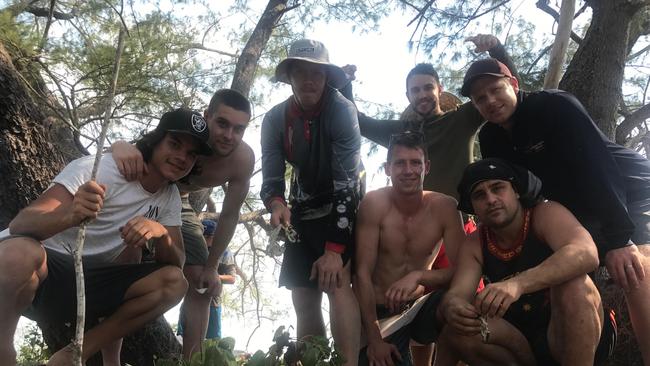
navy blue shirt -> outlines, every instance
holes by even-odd
[[[581,221],[596,220],[601,224],[604,242],[597,243],[602,254],[627,245],[635,227],[627,209],[627,203],[650,200],[650,164],[647,159],[634,151],[613,143],[600,131],[578,100],[572,94],[559,90],[548,90],[532,93],[519,93],[516,111],[511,118],[513,122],[512,135],[497,124],[487,122],[478,133],[482,157],[499,157],[521,165],[529,169],[542,180],[542,192],[545,197],[563,204]]]

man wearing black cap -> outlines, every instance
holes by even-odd
[[[188,110],[179,109],[163,115],[157,128],[140,139],[136,145],[143,155],[149,171],[137,181],[128,182],[122,177],[111,154],[105,154],[100,163],[96,180],[89,180],[95,156],[80,158],[67,165],[43,194],[18,214],[0,235],[0,340],[0,365],[14,365],[16,360],[12,342],[16,324],[21,313],[37,321],[42,320],[73,333],[76,316],[76,298],[73,263],[69,251],[75,244],[79,224],[88,220],[83,256],[86,286],[87,332],[85,336],[82,358],[84,362],[103,347],[138,329],[144,324],[162,314],[180,301],[188,286],[181,270],[185,258],[181,236],[180,198],[175,183],[192,169],[198,155],[212,153],[208,144],[209,132],[203,117]],[[146,246],[151,241],[156,263],[118,264]],[[72,365],[71,347],[67,347],[53,354],[48,365]]]
[[[650,272],[650,223],[650,162],[636,152],[611,142],[602,134],[578,100],[569,93],[557,89],[530,93],[520,91],[517,82],[506,66],[493,59],[485,59],[473,63],[464,77],[462,94],[469,97],[488,122],[478,134],[483,157],[498,157],[520,164],[535,173],[543,182],[543,195],[566,206],[590,232],[598,247],[601,264],[605,264],[614,281],[624,289],[632,323],[639,345],[650,345],[650,281],[645,278]],[[650,364],[650,347],[640,347],[645,364]]]
[[[499,159],[485,159],[467,166],[458,189],[460,196],[459,206],[464,212],[475,214],[480,222],[479,229],[468,237],[458,253],[458,267],[443,303],[443,313],[448,325],[444,333],[445,340],[458,357],[470,364],[493,364],[590,365],[605,358],[613,337],[611,318],[604,319],[600,295],[587,273],[594,270],[598,264],[597,249],[589,234],[568,210],[558,203],[542,200],[540,194],[541,184],[536,176],[526,170]],[[482,275],[487,286],[476,295],[476,287]]]
[[[214,93],[207,108],[203,114],[210,130],[210,143],[214,151],[211,155],[198,158],[195,169],[177,184],[181,193],[182,211],[182,232],[185,249],[186,259],[183,271],[190,285],[183,304],[183,312],[180,316],[185,319],[183,337],[183,357],[188,360],[194,352],[199,352],[208,327],[209,307],[212,298],[219,295],[221,291],[221,283],[218,273],[219,259],[224,252],[233,236],[239,219],[239,211],[248,193],[255,160],[254,154],[249,145],[242,141],[251,116],[251,105],[247,98],[237,91],[230,89],[220,89]],[[203,237],[203,227],[189,200],[190,193],[224,185],[227,184],[219,219],[220,224],[215,232],[210,246]],[[129,180],[137,179],[146,171],[141,152],[127,142],[115,142],[112,147],[114,156],[121,173]]]

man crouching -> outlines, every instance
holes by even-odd
[[[532,173],[499,159],[485,159],[472,164],[466,168],[459,187],[461,210],[477,215],[480,222],[479,230],[472,234],[460,248],[458,267],[442,306],[444,316],[448,324],[441,339],[462,360],[473,365],[551,365],[559,363],[563,365],[592,365],[606,358],[615,340],[615,330],[610,317],[604,317],[600,295],[587,273],[598,267],[598,256],[596,247],[590,235],[567,209],[555,202],[543,201],[540,195],[541,183]],[[475,295],[476,286],[482,275],[487,285],[484,290]]]
[[[430,269],[439,252],[443,239],[450,261],[455,264],[457,247],[465,239],[461,218],[454,198],[437,192],[423,191],[423,178],[430,168],[422,134],[418,132],[407,132],[393,135],[389,144],[385,172],[391,177],[392,186],[367,193],[361,203],[357,218],[356,237],[356,279],[354,285],[361,311],[368,346],[360,351],[359,365],[431,365],[431,360],[412,359],[408,345],[411,339],[420,344],[429,344],[435,341],[442,326],[436,317],[438,304],[442,298],[442,289],[447,287],[452,276],[452,267],[436,270]],[[434,292],[425,296],[425,288]]]
[[[110,345],[157,317],[179,302],[188,287],[181,270],[184,254],[181,233],[181,205],[178,190],[173,183],[187,174],[193,166],[198,155],[210,153],[207,125],[201,116],[188,110],[179,109],[163,115],[157,128],[136,142],[145,159],[149,172],[136,181],[128,182],[122,177],[112,156],[108,154],[101,160],[95,181],[90,180],[94,157],[90,156],[78,159],[67,165],[47,190],[15,217],[5,231],[0,234],[0,365],[14,365],[16,361],[12,342],[16,325],[21,313],[36,321],[46,320],[59,330],[74,329],[76,314],[75,276],[72,258],[67,252],[74,245],[80,223],[90,219],[86,229],[86,241],[83,252],[87,321],[82,354],[83,362],[101,349]],[[125,262],[124,257],[137,254],[151,240],[155,263],[119,264]],[[72,365],[71,346],[55,352],[47,365],[55,366]]]

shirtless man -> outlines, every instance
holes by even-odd
[[[361,351],[359,365],[412,365],[409,347],[410,337],[421,344],[433,343],[438,336],[436,308],[441,297],[440,289],[446,287],[451,278],[452,268],[429,270],[437,255],[443,238],[453,264],[458,245],[465,237],[455,199],[444,194],[423,190],[423,179],[430,169],[422,133],[407,132],[393,135],[389,144],[385,172],[391,177],[392,185],[369,193],[362,200],[358,214],[356,234],[357,247],[355,289],[359,302],[368,346]],[[400,313],[414,301],[424,295],[426,289],[434,291],[426,301],[413,320],[388,336],[381,333],[379,323],[381,319]]]
[[[188,177],[179,183],[183,205],[182,214],[183,223],[182,228],[183,238],[186,251],[186,261],[183,271],[190,285],[184,300],[184,308],[187,314],[183,342],[183,355],[187,360],[193,353],[201,350],[201,342],[205,336],[208,322],[210,298],[220,295],[221,283],[217,272],[219,259],[233,236],[239,217],[239,211],[243,202],[247,195],[254,164],[254,152],[242,139],[249,122],[251,114],[250,103],[242,94],[230,89],[222,89],[215,92],[204,115],[210,131],[210,142],[215,154],[198,159],[195,167]],[[203,226],[188,202],[189,192],[211,187],[216,187],[228,183],[216,231],[209,251],[203,235]],[[121,173],[128,179],[135,179],[144,172],[141,154],[131,145],[125,142],[115,142],[112,147],[114,156]]]
[[[460,207],[464,212],[475,214],[481,223],[478,230],[467,238],[458,252],[458,267],[441,308],[448,325],[443,332],[440,342],[450,341],[451,349],[465,362],[470,364],[493,365],[517,364],[522,365],[594,365],[594,361],[602,361],[612,347],[614,329],[610,317],[604,317],[600,296],[594,284],[587,274],[598,266],[597,248],[588,232],[568,210],[558,203],[543,200],[540,194],[541,184],[538,178],[527,171],[500,159],[491,158],[479,161],[468,166],[459,185]],[[490,333],[481,340],[481,314],[486,319]],[[487,284],[484,290],[475,296],[476,286],[482,275]]]

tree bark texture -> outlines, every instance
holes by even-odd
[[[64,161],[59,150],[51,141],[43,125],[45,118],[35,104],[3,45],[0,44],[0,116],[0,184],[3,188],[0,192],[0,201],[2,205],[0,212],[0,228],[4,229],[21,208],[25,206],[46,189],[54,175],[58,173],[64,165]]]
[[[625,62],[628,49],[628,35],[633,17],[648,2],[639,0],[587,0],[593,11],[592,20],[583,41],[570,63],[560,84],[560,88],[573,93],[584,105],[598,126],[606,136],[613,140],[615,136],[617,110],[621,100],[621,87],[624,75]]]
[[[287,7],[287,0],[270,0],[238,59],[231,88],[240,92],[244,95],[248,97],[253,82],[256,68],[260,57],[268,42],[273,30],[284,13],[289,10]]]

